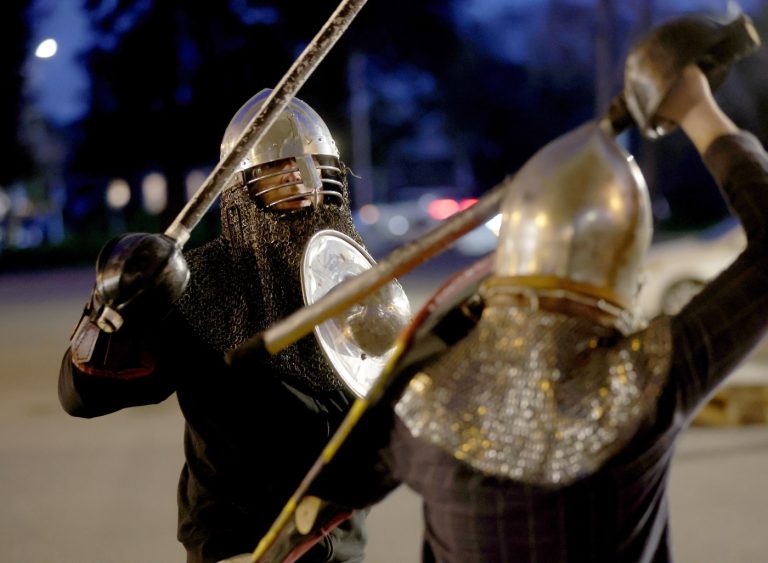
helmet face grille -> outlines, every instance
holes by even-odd
[[[229,123],[221,143],[221,158],[235,150],[243,151],[234,177],[226,189],[245,189],[248,195],[258,208],[283,214],[306,208],[314,208],[328,204],[340,206],[348,200],[346,176],[346,167],[339,162],[339,152],[331,133],[324,121],[308,104],[297,98],[293,98],[257,143],[244,151],[240,145],[241,137],[255,118],[272,91],[264,88],[242,106]]]
[[[279,160],[252,167],[242,172],[240,187],[246,188],[251,199],[260,209],[279,212],[294,211],[307,207],[331,204],[338,205],[342,203],[345,184],[345,170],[336,157],[320,156],[307,157],[311,165],[303,166],[293,158]]]

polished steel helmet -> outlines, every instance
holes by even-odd
[[[642,265],[652,234],[652,217],[647,186],[635,161],[598,122],[590,122],[548,144],[529,160],[511,180],[502,205],[502,223],[496,261],[496,276],[507,279],[513,284],[539,292],[565,292],[609,305],[622,311],[633,312]]]
[[[263,208],[273,208],[289,201],[306,200],[317,206],[321,201],[341,203],[345,184],[345,172],[339,160],[339,152],[328,128],[322,119],[308,104],[294,97],[259,142],[246,153],[236,169],[236,174],[225,189],[247,188],[253,200]],[[271,93],[271,89],[263,89],[246,102],[233,117],[226,130],[221,145],[221,159],[228,154]],[[288,195],[282,196],[286,188],[293,185],[300,186]],[[279,191],[282,197],[267,197],[268,193]]]

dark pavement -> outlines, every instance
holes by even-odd
[[[158,406],[129,410],[93,420],[70,419],[59,407],[56,390],[59,361],[91,286],[93,272],[86,268],[33,273],[0,273],[0,496],[0,561],[15,562],[99,563],[126,562],[164,563],[184,560],[183,551],[175,539],[175,485],[182,461],[182,421],[173,398]],[[768,514],[768,426],[691,430],[683,438],[675,462],[671,488],[672,532],[678,562],[754,563],[768,558],[768,539],[764,523]],[[419,500],[404,487],[374,509],[370,519],[369,563],[417,562],[421,529]],[[460,263],[450,256],[421,267],[419,273],[402,279],[415,305]]]

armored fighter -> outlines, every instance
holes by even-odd
[[[764,335],[768,326],[768,156],[755,136],[738,128],[721,110],[711,93],[735,58],[755,49],[760,43],[746,15],[725,19],[695,15],[667,22],[634,47],[627,60],[624,91],[616,106],[630,111],[585,124],[545,146],[507,183],[499,245],[494,255],[452,278],[418,313],[411,346],[394,369],[394,381],[309,488],[310,493],[345,506],[358,507],[375,503],[401,483],[407,483],[424,501],[424,561],[452,562],[595,561],[661,562],[671,560],[667,487],[675,442],[700,407]],[[747,233],[748,245],[741,255],[676,315],[646,320],[636,317],[634,303],[652,228],[647,188],[637,165],[614,137],[618,123],[628,115],[648,138],[656,138],[679,126],[697,149]],[[353,473],[361,487],[348,486]]]
[[[211,562],[252,550],[298,481],[341,420],[361,382],[354,378],[370,364],[379,365],[393,338],[410,317],[407,301],[396,283],[332,322],[323,341],[309,335],[277,355],[243,366],[225,360],[225,354],[265,327],[301,307],[317,288],[355,274],[370,260],[352,223],[346,173],[332,135],[319,115],[307,103],[294,98],[259,142],[246,153],[221,196],[222,235],[183,256],[171,239],[163,235],[128,234],[107,243],[98,260],[96,285],[65,354],[60,371],[59,396],[66,411],[75,416],[96,417],[127,407],[161,402],[175,392],[186,421],[184,441],[186,457],[178,488],[179,517],[178,538],[186,547],[189,562]],[[343,522],[304,555],[306,561],[361,561],[364,547],[364,511],[344,513]],[[223,159],[270,94],[262,89],[237,112],[227,128],[220,148]],[[325,242],[319,249],[309,255],[305,250],[310,240]],[[139,291],[132,286],[140,276],[153,282]],[[356,363],[337,368],[344,356],[357,354]],[[122,292],[136,296],[125,300],[115,296]],[[120,311],[108,305],[122,302]]]

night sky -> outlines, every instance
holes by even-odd
[[[377,188],[372,200],[394,202],[419,195],[416,189],[432,180],[441,189],[455,184],[462,197],[476,197],[522,164],[538,147],[595,115],[601,71],[612,96],[621,86],[621,65],[644,5],[650,7],[655,22],[683,12],[709,10],[721,13],[737,4],[723,0],[686,0],[627,3],[614,0],[541,1],[537,0],[456,0],[437,3],[453,26],[454,46],[445,46],[451,57],[439,57],[440,45],[429,44],[430,37],[419,38],[432,54],[419,60],[403,60],[401,39],[384,37],[379,53],[369,44],[367,77],[371,98],[371,154],[374,166],[367,176]],[[201,170],[214,166],[220,134],[233,109],[249,96],[247,88],[273,86],[290,61],[272,62],[270,73],[260,71],[271,55],[263,50],[255,52],[252,66],[225,91],[201,92],[205,100],[186,109],[183,97],[156,113],[144,112],[139,104],[128,114],[122,105],[112,117],[106,114],[91,122],[91,130],[83,129],[79,120],[89,117],[92,82],[86,71],[86,54],[96,42],[80,0],[35,0],[31,11],[29,53],[24,69],[26,99],[45,116],[63,144],[86,141],[109,149],[116,123],[125,144],[102,159],[80,161],[78,176],[64,174],[57,187],[63,210],[61,231],[91,233],[98,242],[117,228],[158,229],[183,205],[179,179],[194,166]],[[636,137],[627,141],[641,164],[657,203],[658,220],[675,220],[679,209],[687,216],[682,228],[707,226],[728,214],[717,190],[695,158],[676,138],[648,147]],[[175,162],[175,207],[159,219],[140,222],[132,225],[128,215],[117,220],[103,211],[108,174],[124,177],[135,192],[142,177],[167,167],[171,143],[192,138],[204,145],[189,162]],[[352,161],[352,116],[344,98],[353,90],[334,51],[298,93],[326,117],[352,168],[359,172],[362,166]],[[740,124],[763,134],[753,121],[761,117],[768,91],[761,75],[747,70],[727,83],[722,96]],[[279,35],[292,25],[267,7],[252,8],[244,0],[231,0],[228,5],[238,10],[243,29],[257,19]],[[588,30],[600,29],[603,7],[613,5],[614,34],[608,46],[612,59],[602,68],[595,59],[596,35]],[[300,39],[309,40],[329,14],[316,7],[312,22],[302,21]],[[48,37],[56,39],[59,48],[54,57],[43,59],[33,57],[35,46]],[[166,109],[178,110],[174,127],[198,119],[189,132],[161,128],[160,119],[170,113]],[[758,0],[741,1],[740,6],[755,18],[764,5]],[[150,68],[150,72],[180,71],[171,58]],[[361,16],[383,7],[370,0],[350,29],[363,25]],[[122,83],[150,92],[155,86],[128,78]],[[139,123],[132,134],[126,128],[138,119],[156,128],[144,134]],[[128,2],[138,14],[153,4],[148,1]],[[112,78],[99,77],[102,90],[110,87]],[[680,163],[690,172],[682,179],[677,176]],[[698,189],[699,195],[692,201],[688,189]],[[102,13],[117,4],[102,2]],[[199,58],[199,67],[215,64]],[[158,133],[170,139],[164,144],[157,139]],[[39,227],[42,241],[48,227]],[[156,103],[148,95],[141,103]]]

